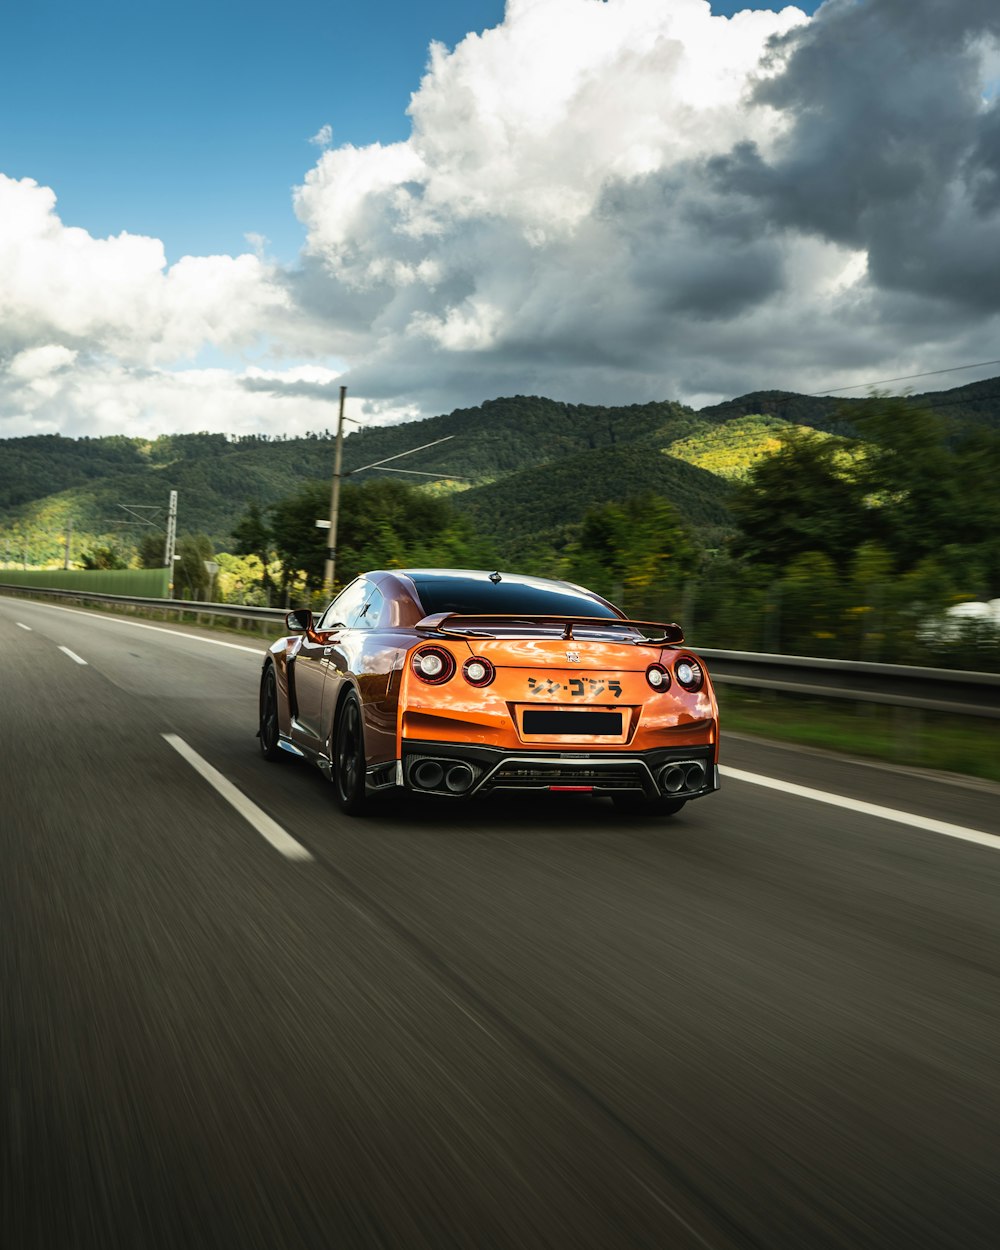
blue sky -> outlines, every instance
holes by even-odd
[[[267,236],[278,259],[293,262],[304,237],[291,208],[291,191],[316,159],[309,141],[325,124],[332,127],[333,143],[361,145],[405,139],[411,126],[405,111],[425,69],[432,40],[452,47],[468,34],[496,26],[504,16],[504,0],[375,0],[369,3],[305,0],[286,5],[258,0],[144,0],[93,0],[86,4],[54,0],[23,0],[4,6],[0,29],[0,169],[12,177],[31,177],[57,191],[62,218],[101,237],[126,230],[163,239],[170,262],[185,254],[240,253],[249,231]],[[716,1],[712,11],[726,15],[750,5]],[[816,3],[797,6],[812,13]]]
[[[471,30],[497,24],[503,16],[503,0],[430,0],[360,4],[301,0],[285,5],[249,0],[144,0],[93,0],[88,4],[24,0],[4,7],[0,45],[0,168],[12,176],[33,178],[57,189],[63,217],[101,236],[125,230],[164,238],[171,261],[185,253],[240,252],[248,230],[268,234],[282,259],[293,260],[303,237],[291,211],[290,192],[316,158],[308,140],[326,123],[334,128],[334,142],[360,145],[406,138],[409,95],[418,85],[432,39],[453,45]]]
[[[0,11],[0,435],[322,430],[343,383],[353,416],[372,423],[414,419],[516,393],[607,405],[673,399],[698,407],[759,390],[818,392],[998,358],[1000,348],[1000,3],[977,0],[835,0],[786,8],[688,0],[431,0],[367,4],[217,0],[212,3],[33,0]],[[963,383],[998,370],[961,372]]]

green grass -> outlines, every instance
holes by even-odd
[[[727,730],[910,766],[968,775],[1000,783],[1000,723],[985,717],[942,716],[921,710],[778,695],[771,692],[756,695],[717,684],[723,739]]]

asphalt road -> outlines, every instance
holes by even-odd
[[[1000,1240],[1000,802],[1000,788],[903,772],[730,738],[724,749],[725,788],[666,822],[624,823],[605,802],[573,797],[390,807],[370,820],[340,816],[318,771],[260,761],[254,740],[259,649],[168,626],[156,627],[0,597],[0,1032],[2,1036],[0,1243],[4,1250],[75,1247],[694,1247],[822,1250],[826,1247],[994,1248]],[[758,783],[761,777],[894,809],[897,819]],[[194,752],[255,806],[241,812],[179,750]],[[977,842],[946,835],[939,822],[994,836]]]

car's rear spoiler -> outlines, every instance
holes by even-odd
[[[585,627],[590,629],[636,631],[643,636],[638,639],[622,638],[638,645],[672,645],[684,643],[682,627],[675,623],[637,621],[617,618],[577,616],[565,614],[547,615],[477,615],[443,612],[424,617],[414,628],[422,632],[455,637],[497,637],[496,630],[522,627],[527,629],[562,628],[562,640],[569,641],[574,639],[574,627]]]

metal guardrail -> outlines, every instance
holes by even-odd
[[[198,599],[145,599],[137,595],[102,595],[90,590],[56,590],[54,586],[27,586],[13,585],[0,581],[0,590],[12,595],[41,595],[49,599],[68,599],[80,602],[98,602],[102,604],[113,604],[123,607],[149,607],[166,613],[177,612],[184,614],[199,612],[203,616],[230,616],[236,620],[261,620],[281,621],[285,619],[285,607],[257,607],[244,604],[214,604]]]
[[[698,653],[711,663],[711,676],[717,684],[817,697],[911,708],[915,710],[994,719],[1000,718],[1000,674],[712,649],[698,648]],[[151,598],[147,599],[113,595],[7,585],[0,583],[0,592],[144,609],[158,614],[229,619],[239,627],[273,625],[275,636],[280,635],[286,609]]]
[[[713,682],[769,690],[781,693],[881,704],[952,715],[1000,718],[1000,674],[819,658],[776,655],[698,648],[698,653],[710,662]]]
[[[153,612],[168,620],[172,614],[181,617],[190,615],[227,618],[240,626],[244,623],[271,623],[280,627],[286,614],[286,609],[149,597],[150,598],[16,585],[0,583],[0,592],[16,596],[41,597],[81,603],[93,602],[125,609],[138,608]],[[277,628],[274,634],[279,635],[281,630]]]

